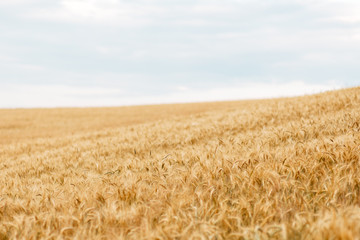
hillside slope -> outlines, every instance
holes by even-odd
[[[93,128],[87,131],[66,132],[47,138],[46,132],[30,142],[12,133],[17,142],[0,145],[0,238],[14,238],[137,239],[330,239],[354,239],[360,235],[360,88],[353,88],[310,96],[224,104],[220,107],[176,116],[169,114],[147,121],[145,114],[141,123],[121,126],[113,125],[105,129]],[[10,124],[3,119],[1,125]],[[43,131],[53,131],[50,126]]]
[[[110,107],[96,108],[83,108],[23,109],[0,109],[0,145],[12,143],[18,143],[31,142],[40,138],[54,138],[110,129],[144,123],[154,122],[163,119],[169,120],[174,118],[183,117],[210,111],[216,111],[222,109],[236,108],[243,107],[258,101],[234,101],[232,102],[194,103],[190,104],[172,104],[139,106]]]

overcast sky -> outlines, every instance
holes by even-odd
[[[360,85],[360,0],[163,0],[0,0],[0,107],[106,106],[257,98],[299,95],[344,87]]]

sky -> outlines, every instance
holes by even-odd
[[[229,100],[295,96],[360,85],[360,1],[354,0],[152,0],[0,0],[0,108],[65,107],[108,106]]]

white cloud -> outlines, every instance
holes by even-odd
[[[299,3],[305,6],[312,11],[319,13],[319,16],[328,16],[326,17],[320,17],[318,20],[328,22],[338,22],[348,24],[360,23],[359,13],[360,11],[360,1],[354,0],[328,0],[314,1],[308,0],[306,1],[300,1]]]
[[[6,84],[8,85],[3,85],[0,91],[0,107],[23,107],[27,108],[32,107],[49,107],[72,106],[100,106],[109,104],[117,98],[113,97],[123,93],[123,91],[118,89],[108,88],[82,87],[78,87],[62,85],[40,85],[18,84]]]
[[[20,69],[32,71],[41,71],[45,70],[45,67],[44,67],[40,65],[28,64],[16,64],[11,66],[12,67],[16,67],[14,68]]]
[[[0,55],[0,62],[14,62],[18,60],[19,59],[17,59],[14,57],[9,56],[5,55]]]
[[[30,71],[41,71],[45,70],[45,67],[44,66],[28,63],[22,63],[20,59],[13,57],[4,55],[0,55],[0,68],[3,68],[9,70],[14,70],[23,71],[21,70]]]
[[[171,102],[194,102],[211,101],[232,100],[255,99],[298,96],[322,92],[329,90],[333,90],[341,88],[343,86],[335,81],[332,81],[326,84],[318,84],[306,83],[302,81],[291,81],[293,82],[281,83],[272,82],[274,83],[263,82],[259,83],[248,83],[232,87],[222,87],[210,89],[198,90],[194,90],[188,89],[180,92],[159,96],[154,96],[150,97],[150,100],[144,99],[143,100],[156,103]]]
[[[151,15],[157,14],[163,11],[160,6],[145,4],[136,4],[122,1],[112,0],[89,0],[85,1],[81,0],[61,0],[56,7],[46,8],[40,8],[34,9],[25,15],[28,17],[53,21],[73,22],[90,24],[97,23],[103,23],[113,25],[118,25],[130,27],[134,26],[151,24],[152,20]]]
[[[25,0],[0,0],[0,5],[5,6],[12,6],[21,4],[25,4],[29,2],[33,2],[35,1]]]
[[[172,23],[175,25],[184,26],[201,27],[206,26],[210,26],[210,25],[214,26],[214,25],[211,21],[202,19],[198,19],[194,18],[195,19],[180,20],[176,20]]]
[[[190,8],[190,11],[197,14],[203,14],[201,15],[207,14],[211,15],[216,14],[225,14],[236,11],[236,10],[231,2],[227,1],[223,1],[216,3],[212,3],[209,1],[205,2],[203,2],[199,4],[197,4]]]
[[[328,19],[329,21],[333,21],[338,22],[350,24],[360,23],[360,18],[357,14],[356,16],[336,16]]]
[[[114,51],[115,50],[111,48],[106,46],[96,46],[95,48],[96,52],[97,52],[103,55],[109,55],[113,53]]]
[[[179,91],[187,91],[190,89],[188,87],[184,86],[178,86],[175,88]]]
[[[157,103],[173,101],[199,101],[277,96],[285,93],[302,94],[312,89],[325,89],[329,84],[323,84],[328,78],[340,79],[347,84],[353,84],[358,76],[356,63],[359,62],[360,38],[359,18],[360,0],[279,0],[273,1],[251,0],[210,0],[178,1],[152,0],[0,0],[0,5],[3,10],[5,22],[1,24],[3,36],[0,40],[0,51],[7,56],[0,56],[0,94],[3,94],[2,103],[13,106],[21,106],[21,101],[28,106],[56,105],[111,105]],[[274,79],[285,82],[289,79],[301,79],[307,82],[314,79],[321,84],[276,84],[249,84],[211,89],[196,90],[192,88],[208,83],[228,83],[235,78],[242,79],[234,82],[245,82],[249,79],[263,80]],[[111,85],[135,92],[134,86],[139,86],[137,90],[147,94],[141,97],[127,97],[120,92],[111,92]],[[30,82],[26,88],[12,88],[6,92],[2,84],[12,82]],[[38,87],[30,83],[56,83],[58,87],[47,85]],[[61,86],[68,83],[73,83],[83,87],[74,88]],[[102,86],[102,90],[96,93],[90,84]],[[151,92],[169,92],[155,96]],[[24,16],[28,17],[24,25]],[[89,96],[96,95],[96,100]]]
[[[294,81],[286,83],[249,83],[233,87],[223,87],[199,90],[195,90],[182,86],[178,86],[176,90],[165,94],[137,96],[126,96],[126,89],[103,88],[87,87],[76,87],[60,85],[41,85],[37,86],[33,85],[5,85],[0,90],[0,107],[72,107],[77,106],[81,107],[90,106],[119,106],[124,105],[147,104],[212,101],[228,100],[254,99],[293,96],[297,96],[321,92],[328,90],[340,89],[342,85],[334,81],[327,84],[313,84],[300,81]]]
[[[127,27],[155,25],[160,25],[165,26],[171,24],[181,26],[194,26],[192,27],[221,25],[218,18],[222,16],[237,15],[246,12],[246,9],[240,9],[236,7],[236,2],[232,1],[201,1],[201,0],[178,2],[171,2],[163,0],[136,0],[132,1],[116,0],[57,0],[55,4],[50,7],[33,7],[23,15],[35,19],[40,19],[48,21],[53,21],[73,23],[94,24],[103,24]]]

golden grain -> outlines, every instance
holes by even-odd
[[[302,97],[251,101],[94,109],[62,109],[0,110],[0,239],[360,239],[360,87]]]

